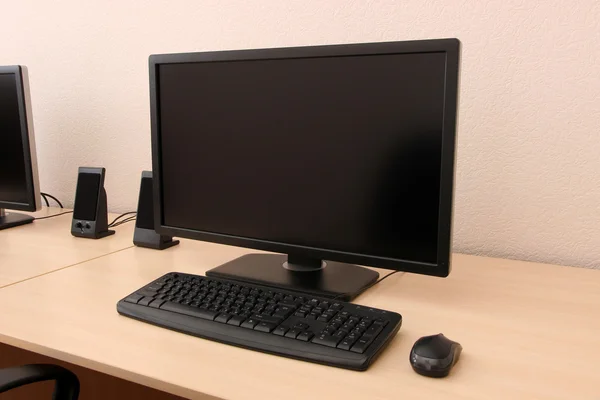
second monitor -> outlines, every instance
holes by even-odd
[[[8,228],[33,222],[34,218],[26,214],[10,212],[5,210],[36,211],[41,208],[36,154],[28,75],[26,66],[0,66],[0,229]]]
[[[247,255],[210,271],[206,275],[240,280],[343,299],[350,299],[377,279],[377,272],[354,265],[359,264],[446,277],[450,270],[451,225],[459,54],[458,39],[439,40],[163,55],[150,57],[151,106],[157,231],[165,234],[281,253]]]

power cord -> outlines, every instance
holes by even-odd
[[[381,278],[367,286],[362,289],[358,294],[362,294],[365,291],[379,283],[385,279],[395,274],[400,273],[402,275],[406,272],[402,271],[394,271],[390,273]],[[345,295],[351,294],[349,293],[341,293],[333,298],[332,300],[335,300]]]
[[[53,200],[58,204],[60,208],[64,208],[62,203],[55,197],[54,196],[47,193],[41,192],[40,194],[44,200],[46,204],[47,207],[51,206],[49,204],[48,198],[52,199]]]
[[[40,220],[45,219],[52,218],[63,215],[68,214],[70,214],[74,212],[72,211],[66,211],[61,213],[48,216],[42,217],[38,217],[34,219],[36,220]]]
[[[137,212],[133,211],[131,212],[127,212],[120,215],[115,218],[108,226],[109,228],[112,227],[117,226],[121,222],[125,222],[123,221],[119,221],[120,219],[128,215],[134,214],[137,215]],[[118,221],[120,222],[117,225],[117,221]],[[128,219],[132,217],[128,217],[127,219]],[[135,216],[134,217],[135,219]]]
[[[48,200],[44,193],[40,193],[40,194],[46,205],[46,207],[50,207],[49,201]]]

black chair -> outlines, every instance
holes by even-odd
[[[52,399],[55,400],[78,400],[80,384],[76,375],[70,371],[57,365],[47,364],[32,364],[23,366],[0,369],[0,393],[22,386],[33,383],[50,380],[55,380],[56,382]]]

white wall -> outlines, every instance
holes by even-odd
[[[471,0],[438,2],[422,0],[387,1],[277,0],[260,1],[188,0],[151,1],[137,0],[75,0],[49,1],[22,0],[3,2],[0,12],[0,64],[24,64],[29,66],[42,188],[71,204],[78,165],[106,166],[109,207],[113,212],[135,209],[141,169],[150,169],[149,112],[147,55],[154,53],[416,39],[423,38],[458,37],[463,43],[462,78],[455,217],[455,250],[459,251],[600,268],[600,2],[596,0],[563,1]]]

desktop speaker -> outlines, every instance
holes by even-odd
[[[104,188],[105,168],[95,168],[79,167],[78,176],[71,232],[73,236],[85,238],[98,239],[114,234],[116,232],[108,229],[107,196]]]
[[[155,232],[154,215],[153,188],[152,171],[143,171],[141,181],[138,204],[136,224],[133,241],[136,246],[161,250],[174,246],[179,244],[179,240],[175,240],[170,236],[161,235]]]

